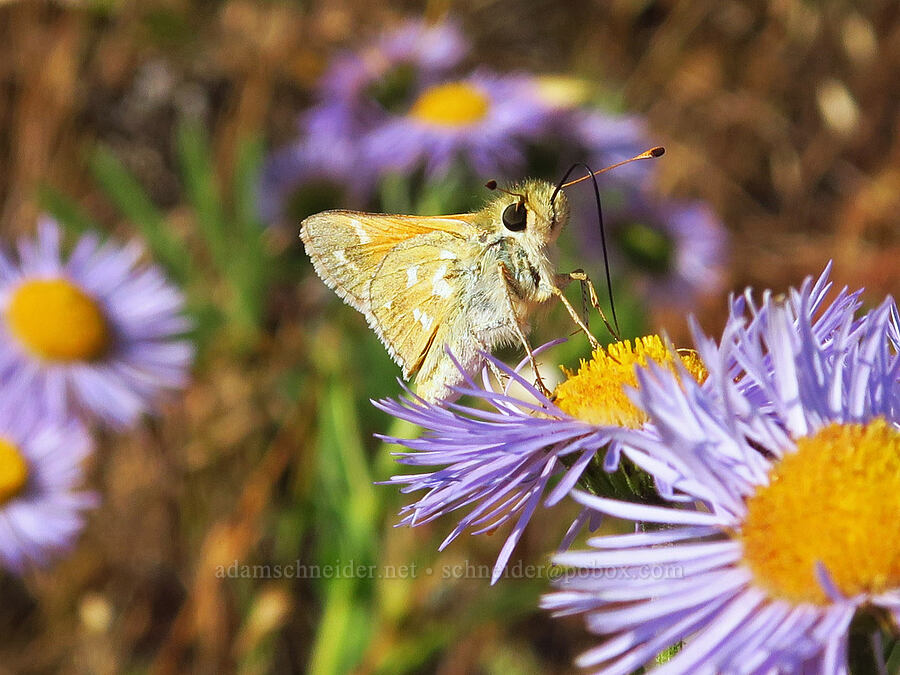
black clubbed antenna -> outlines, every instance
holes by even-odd
[[[595,198],[597,206],[602,248],[604,257],[605,273],[611,312],[616,333],[620,331],[617,319],[612,290],[609,259],[602,213],[602,208],[599,187],[596,176],[634,161],[656,158],[661,156],[666,152],[663,146],[657,146],[630,158],[606,167],[594,172],[588,165],[582,162],[574,163],[566,172],[556,187],[551,197],[551,208],[555,208],[555,198],[561,190],[591,178],[593,183]],[[572,181],[566,182],[574,170],[580,167],[586,169],[588,174]],[[617,339],[619,335],[614,335]]]
[[[614,302],[612,290],[609,259],[602,213],[602,208],[599,187],[596,176],[601,171],[595,172],[585,163],[579,162],[573,164],[566,172],[554,191],[551,198],[551,206],[555,207],[555,198],[562,188],[588,178],[592,179],[597,207],[599,228],[604,259],[605,273],[611,312],[616,334],[620,333]],[[564,183],[573,171],[580,167],[585,168],[589,174],[571,183]],[[618,335],[613,336],[618,340]]]

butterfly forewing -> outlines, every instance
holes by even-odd
[[[308,217],[301,226],[301,238],[319,276],[355,309],[369,316],[368,286],[387,255],[398,244],[416,236],[435,231],[465,237],[472,227],[466,220],[469,215],[432,217],[374,214],[350,211],[328,211]]]
[[[416,372],[432,349],[443,349],[451,323],[450,319],[460,300],[459,291],[460,260],[463,256],[467,241],[447,231],[432,231],[412,238],[395,246],[384,258],[369,287],[369,299],[373,327],[407,377]]]

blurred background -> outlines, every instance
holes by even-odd
[[[373,434],[416,435],[372,407],[368,399],[399,395],[398,371],[363,320],[317,279],[297,237],[300,219],[323,208],[352,207],[384,212],[447,213],[476,208],[491,196],[482,184],[537,175],[556,181],[574,160],[598,167],[663,144],[665,157],[601,178],[619,320],[626,336],[662,330],[683,341],[691,311],[712,334],[722,326],[727,292],[749,285],[782,290],[834,261],[836,282],[865,288],[869,304],[900,290],[900,138],[900,9],[895,2],[691,0],[567,3],[537,0],[426,2],[183,0],[33,2],[0,1],[0,222],[4,246],[33,231],[40,213],[55,217],[71,242],[91,230],[120,241],[137,240],[187,296],[197,353],[191,385],[167,399],[159,414],[126,432],[99,431],[88,484],[103,498],[73,551],[45,569],[0,576],[0,673],[225,672],[496,673],[573,672],[572,658],[591,643],[578,622],[553,621],[535,608],[547,575],[513,574],[492,587],[478,566],[492,566],[505,535],[462,537],[439,555],[436,548],[457,522],[450,516],[414,529],[394,528],[399,508],[415,498],[374,483],[404,472]],[[586,268],[605,296],[594,199],[587,182],[571,190],[574,218],[560,240],[561,269]],[[536,514],[510,564],[544,564],[576,511],[567,503]],[[563,309],[553,306],[535,325],[533,344],[572,333]],[[587,341],[576,335],[544,360],[573,367],[588,354]],[[370,565],[384,574],[322,573],[323,565]],[[421,130],[424,123],[456,129],[449,142]]]

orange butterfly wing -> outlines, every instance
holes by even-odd
[[[312,215],[302,222],[300,236],[317,273],[330,288],[355,309],[369,316],[368,286],[386,256],[395,246],[415,236],[437,231],[467,238],[472,233],[471,214],[429,217],[379,214],[334,210]]]
[[[460,262],[471,257],[469,241],[445,232],[432,232],[416,236],[397,245],[387,254],[372,280],[369,288],[370,324],[396,361],[403,369],[403,374],[406,379],[421,366],[431,349],[443,349],[453,325],[453,315],[460,310],[460,275],[464,273]]]

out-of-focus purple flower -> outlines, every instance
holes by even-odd
[[[603,210],[614,268],[628,275],[636,288],[654,303],[683,309],[691,307],[700,295],[709,295],[721,290],[727,258],[727,232],[710,208],[703,203],[659,199],[649,193],[656,161],[639,161],[626,164],[598,178],[604,197]],[[552,118],[556,150],[565,163],[561,170],[580,160],[595,171],[638,155],[656,145],[641,118],[633,115],[619,115],[589,108],[559,106]],[[597,222],[596,205],[592,191],[587,184],[570,189],[567,194],[581,226],[574,231],[584,245],[582,252],[588,257],[600,259],[602,252],[599,228],[591,223]],[[581,177],[586,171],[576,170],[570,178]]]
[[[639,154],[659,144],[652,141],[644,119],[635,115],[618,115],[598,110],[589,110],[579,109],[571,113],[566,119],[566,124],[571,126],[570,134],[584,154],[584,159],[595,171]],[[634,186],[647,182],[649,177],[655,169],[655,161],[640,161],[630,163],[616,169],[603,177],[604,182],[612,181],[616,184]]]
[[[61,258],[58,225],[50,219],[40,221],[36,239],[20,239],[17,263],[0,254],[0,381],[4,382],[2,399],[36,407],[49,416],[63,418],[84,414],[121,428],[134,422],[140,413],[150,410],[162,391],[184,386],[194,353],[191,343],[178,337],[191,327],[183,314],[184,296],[168,282],[156,266],[138,266],[141,250],[137,245],[122,247],[100,243],[93,234],[82,237],[66,261]]]
[[[894,515],[900,507],[900,358],[886,339],[893,303],[889,300],[862,319],[854,319],[855,294],[844,294],[827,310],[832,314],[817,327],[812,320],[814,295],[826,285],[808,282],[788,300],[768,294],[751,321],[733,314],[718,345],[695,329],[697,351],[710,372],[703,385],[655,367],[641,371],[635,401],[649,416],[652,424],[639,433],[623,429],[615,434],[625,455],[669,490],[659,491],[673,506],[640,505],[578,493],[577,500],[600,513],[647,523],[646,531],[590,539],[591,551],[560,553],[556,563],[574,568],[542,605],[560,615],[584,614],[590,630],[603,636],[603,642],[579,658],[579,664],[600,673],[630,673],[681,642],[681,651],[654,672],[669,675],[700,672],[785,673],[790,672],[847,673],[848,625],[859,608],[878,607],[900,619],[900,564]]]
[[[722,289],[727,258],[727,232],[710,208],[703,203],[665,200],[652,195],[652,178],[658,162],[645,160],[627,163],[597,178],[603,197],[604,222],[610,242],[609,252],[614,270],[628,276],[632,287],[656,304],[685,309],[693,306],[700,295],[710,295]],[[617,114],[584,106],[577,95],[570,95],[566,81],[547,83],[537,77],[536,84],[543,101],[552,108],[550,131],[541,143],[544,150],[537,157],[553,158],[543,170],[561,172],[581,161],[595,171],[632,158],[658,145],[639,116]],[[587,182],[567,190],[575,221],[581,225],[573,230],[583,245],[580,252],[587,258],[601,259],[603,254],[594,193]],[[577,167],[569,179],[583,177],[587,171]]]
[[[544,76],[531,78],[539,100],[553,112],[547,135],[542,138],[537,156],[539,172],[558,177],[576,162],[585,163],[595,171],[635,156],[659,144],[653,140],[643,118],[636,115],[622,114],[598,108],[591,104],[593,86],[586,80],[564,76]],[[643,161],[627,164],[600,178],[601,190],[609,185],[646,186],[655,169],[656,163]],[[591,190],[575,191],[570,197],[578,201],[578,195],[583,191],[586,203],[590,200],[590,209],[594,208]],[[580,169],[570,176],[575,178],[586,173]]]
[[[431,175],[444,173],[458,160],[472,172],[480,176],[515,175],[524,169],[525,142],[537,140],[547,128],[552,112],[537,96],[533,81],[528,77],[492,75],[482,72],[457,80],[449,80],[420,90],[417,97],[408,108],[373,131],[366,140],[366,155],[369,161],[382,170],[403,172],[422,166]]]
[[[407,21],[396,29],[357,51],[337,55],[323,77],[317,93],[317,102],[299,119],[297,140],[274,153],[265,164],[258,192],[258,208],[264,222],[273,222],[283,214],[291,197],[305,186],[335,185],[338,189],[342,206],[363,206],[371,194],[381,171],[363,151],[366,135],[393,117],[393,111],[406,109],[420,90],[444,77],[457,66],[469,48],[456,24],[449,21],[431,25],[421,21]],[[313,200],[313,208],[320,206]]]
[[[98,500],[95,494],[80,491],[83,475],[82,463],[91,451],[90,439],[80,424],[73,420],[62,422],[48,420],[30,410],[27,400],[13,406],[4,395],[4,408],[0,415],[0,566],[19,574],[32,565],[44,565],[55,555],[67,550],[84,526],[83,512],[96,506]]]
[[[413,91],[441,79],[458,66],[469,50],[469,45],[457,24],[451,21],[430,24],[420,20],[409,20],[357,51],[347,52],[336,56],[321,80],[320,96],[323,101],[342,103],[350,107],[360,104],[367,106],[380,100],[385,108],[401,101]],[[389,100],[381,99],[382,94]]]
[[[623,269],[635,289],[657,306],[689,308],[702,296],[714,294],[722,289],[728,256],[728,233],[710,208],[703,203],[656,199],[642,191],[626,189],[622,200],[614,204],[605,203],[603,214],[614,269]],[[587,255],[602,256],[599,228],[583,228],[579,231]]]
[[[264,165],[258,191],[258,209],[264,223],[276,222],[285,212],[292,198],[306,186],[321,193],[323,185],[333,187],[326,193],[339,195],[341,207],[362,207],[372,192],[378,174],[369,163],[362,161],[360,152],[361,138],[366,131],[351,109],[341,104],[321,104],[304,113],[299,126],[300,137],[297,141],[273,153]],[[312,208],[332,208],[338,204],[319,204],[313,199]],[[304,216],[309,213],[290,214]]]
[[[362,174],[364,184],[371,171],[360,152],[363,136],[389,119],[394,111],[408,109],[423,88],[433,85],[449,74],[459,63],[468,50],[468,45],[456,23],[446,22],[431,25],[419,20],[410,20],[357,52],[350,52],[337,56],[323,77],[318,96],[319,101],[304,117],[300,126],[307,163],[335,177],[355,178]]]

